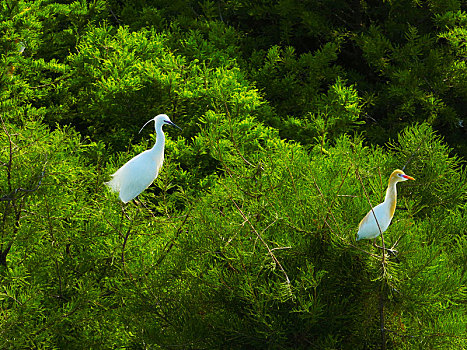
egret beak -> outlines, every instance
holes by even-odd
[[[143,130],[146,125],[152,121],[156,120],[154,119],[156,118],[153,118],[151,119],[145,123],[141,129],[140,129],[139,133]]]
[[[403,174],[405,175],[401,175],[405,178],[411,180],[416,180],[412,177],[410,176]]]
[[[182,130],[181,128],[174,123],[170,121],[166,121],[164,122],[170,125],[174,126],[179,129]]]

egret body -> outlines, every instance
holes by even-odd
[[[159,171],[162,166],[164,158],[164,154],[165,136],[162,129],[163,125],[168,124],[180,128],[172,122],[168,116],[164,114],[160,114],[155,117],[144,124],[140,131],[151,121],[155,121],[156,143],[152,148],[141,153],[130,160],[114,173],[110,181],[105,183],[112,191],[119,193],[119,198],[125,203],[129,202],[150,186],[158,175]]]
[[[361,239],[372,239],[377,237],[388,228],[394,215],[397,198],[397,191],[396,186],[398,182],[410,180],[414,180],[414,178],[407,175],[401,170],[397,169],[390,175],[389,181],[384,202],[378,205],[368,212],[359,224],[359,229],[357,235],[357,241]]]

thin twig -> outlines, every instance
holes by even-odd
[[[362,180],[357,168],[356,166],[355,172],[362,186],[365,195],[371,208],[372,213],[374,217],[381,235],[382,243],[382,256],[381,260],[383,272],[383,277],[386,275],[385,247],[383,233],[380,227],[379,223],[375,214],[368,194]],[[380,303],[379,307],[380,319],[380,326],[382,346],[382,350],[386,350],[386,342],[385,327],[384,304],[384,297],[383,293],[385,284],[384,283],[384,279],[382,277],[382,282],[380,294]]]
[[[193,204],[188,211],[181,225],[180,226],[177,230],[174,237],[168,242],[166,244],[163,250],[165,250],[165,254],[161,255],[161,256],[158,260],[155,265],[156,267],[159,266],[168,255],[171,250],[175,244],[176,241],[180,235],[182,229],[187,221],[194,206]]]
[[[9,144],[9,158],[7,163],[6,164],[8,190],[10,194],[12,190],[11,182],[11,178],[12,156],[12,142],[11,137],[5,125],[3,118],[0,115],[0,117],[2,124],[3,129],[8,138]],[[6,224],[6,219],[9,212],[10,206],[11,205],[7,205],[3,214],[3,220],[2,239],[0,245],[0,252],[4,253],[3,248],[3,246],[5,230],[4,228]],[[6,255],[10,249],[11,247],[11,243],[10,246],[5,250],[7,250],[5,254],[5,266],[6,264]]]
[[[284,275],[289,288],[290,288],[290,280],[285,270],[270,248],[261,235],[255,228],[235,201],[231,195],[231,191],[223,184],[230,199],[241,215],[245,221],[255,233],[259,239],[266,248],[270,256],[280,269]],[[229,118],[230,124],[230,130],[233,144],[237,153],[245,163],[253,167],[255,166],[244,158],[236,145],[236,141],[233,137],[233,132],[231,124],[231,117],[226,104],[225,103],[225,107]],[[234,179],[233,172],[228,168],[223,159],[219,143],[219,139],[216,140],[220,161],[223,166],[232,179]]]
[[[290,288],[290,280],[285,270],[268,245],[263,238],[258,232],[250,221],[235,201],[230,194],[230,192],[227,192],[229,196],[230,199],[239,212],[243,218],[249,225],[250,227],[257,236],[258,238],[266,248],[267,249],[269,254],[274,261],[279,267],[284,275],[287,283]]]
[[[380,315],[380,325],[382,345],[382,350],[386,350],[386,343],[385,326],[384,307],[384,298],[383,294],[384,288],[384,282],[383,282],[380,295],[380,309],[379,307]],[[383,257],[384,255],[384,250],[383,252]]]
[[[350,171],[352,166],[350,166],[347,170],[346,174],[345,175],[337,189],[336,193],[338,193],[343,185]],[[333,199],[329,205],[328,210],[328,211],[326,214],[326,221],[329,215],[330,214],[331,214],[335,220],[334,215],[332,215],[332,206],[334,204],[334,200]],[[337,198],[340,195],[336,195]],[[315,183],[316,185],[316,180]],[[341,195],[344,196],[346,195]]]
[[[303,213],[305,213],[305,208],[301,199],[298,192],[293,175],[288,165],[289,162],[284,162],[284,166],[285,165],[290,177],[292,181],[292,185],[297,196],[296,198],[300,204]]]
[[[118,24],[121,24],[121,22],[115,14],[113,10],[111,9],[113,8],[109,8],[109,10],[112,16]]]
[[[11,193],[12,189],[11,182],[11,174],[12,158],[13,150],[12,152],[12,147],[13,141],[12,143],[11,137],[7,129],[6,128],[3,118],[0,116],[0,117],[2,124],[3,129],[8,138],[9,144],[9,159],[7,165],[7,180],[9,193]]]
[[[332,212],[332,208],[328,205],[329,211],[339,231],[339,234],[336,234],[326,218],[323,219],[325,224],[327,225],[333,235],[343,242],[343,243],[348,245],[375,258],[379,258],[380,257],[376,255],[358,247],[353,244],[346,241],[341,235],[340,229],[339,227],[336,219]],[[327,205],[326,199],[325,199],[323,194],[313,175],[312,175],[314,182],[315,186],[323,199],[324,200],[326,205]]]
[[[325,203],[328,207],[328,211],[331,215],[336,225],[338,230],[339,236],[341,236],[341,231],[337,221],[332,211],[331,205],[328,204],[326,199],[319,186],[317,183],[316,179],[311,171],[310,174],[317,189],[321,197]],[[324,220],[325,223],[327,223],[327,215],[326,218]],[[330,227],[329,223],[328,226]]]
[[[228,115],[229,121],[230,136],[235,149],[237,153],[244,162],[249,165],[253,167],[254,167],[254,165],[244,158],[240,151],[235,139],[233,135],[232,123],[232,119],[226,102],[224,102],[225,107],[227,115]]]
[[[410,163],[412,159],[421,147],[422,144],[425,139],[428,135],[426,136],[420,140],[420,142],[417,148],[411,155],[404,166],[403,166],[402,170],[405,171],[406,166]]]
[[[290,249],[293,247],[289,246],[286,246],[288,247],[280,247],[272,248],[271,251],[278,250],[286,249]]]
[[[121,259],[123,267],[125,268],[125,248],[132,229],[132,225],[139,212],[139,207],[137,211],[137,212],[133,218],[131,220],[129,217],[125,211],[123,206],[122,205],[122,210],[125,215],[128,219],[130,219],[130,223],[129,223],[127,231],[125,235],[122,247]]]
[[[374,211],[373,206],[370,199],[362,180],[358,171],[358,169],[356,166],[355,171],[357,176],[362,186],[364,193],[371,208],[371,211],[374,217],[377,224],[378,229],[380,233],[382,241],[382,247],[383,251],[382,258],[383,266],[385,263],[385,253],[384,255],[385,245],[384,240],[383,233],[380,226],[377,218]]]

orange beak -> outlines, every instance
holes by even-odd
[[[410,180],[416,180],[412,177],[404,174],[403,177]]]

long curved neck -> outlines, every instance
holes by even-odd
[[[396,186],[397,182],[395,181],[389,181],[388,187],[387,187],[385,199],[384,203],[388,206],[390,213],[391,218],[394,214],[396,206],[397,198],[397,190]]]
[[[156,129],[156,142],[152,149],[155,150],[162,150],[163,153],[164,149],[165,141],[165,136],[161,126],[157,128]]]

